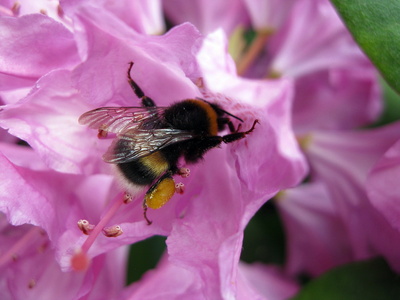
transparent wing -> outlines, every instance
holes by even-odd
[[[128,129],[143,128],[150,129],[160,127],[163,113],[166,107],[153,107],[149,108],[137,107],[102,107],[87,112],[81,115],[79,119],[79,123],[87,126],[93,129],[100,129],[117,134]]]
[[[150,154],[172,144],[194,138],[195,136],[189,132],[170,128],[165,128],[161,129],[147,130],[139,129],[135,129],[124,132],[118,135],[114,140],[108,150],[103,156],[103,160],[109,163],[125,163]]]

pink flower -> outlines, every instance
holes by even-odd
[[[380,88],[375,69],[371,65],[361,66],[352,65],[352,68],[336,69],[319,72],[302,77],[296,80],[295,99],[293,110],[293,126],[296,133],[300,136],[314,130],[337,130],[357,128],[363,126],[369,125],[378,118],[382,110],[382,104]]]
[[[241,0],[233,0],[229,1],[223,0],[210,0],[206,1],[202,0],[194,0],[190,1],[180,0],[163,0],[163,4],[167,17],[175,24],[180,24],[185,22],[189,22],[196,26],[203,34],[207,34],[219,28],[221,28],[229,35],[239,26],[247,23],[248,17],[245,12],[245,7]]]
[[[397,242],[399,239],[399,212],[398,207],[399,195],[397,192],[399,188],[396,180],[398,177],[400,163],[399,162],[399,140],[389,148],[373,167],[369,173],[366,182],[366,188],[368,197],[375,212],[376,218],[380,222],[376,224],[371,224],[371,228],[375,234],[373,236],[375,243],[378,248],[388,259],[397,270],[400,270],[400,261],[398,253],[400,244]]]
[[[393,204],[392,199],[386,198],[384,190],[393,191],[390,187],[382,184],[384,176],[377,180],[377,172],[380,168],[379,162],[374,172],[372,168],[385,151],[389,156],[396,152],[395,147],[390,148],[400,137],[399,130],[400,122],[380,128],[365,130],[331,131],[317,131],[310,133],[303,141],[303,148],[310,163],[311,172],[310,183],[283,192],[277,199],[277,204],[282,215],[288,237],[288,253],[287,270],[292,274],[297,274],[303,272],[316,276],[334,266],[354,260],[369,258],[377,255],[384,256],[395,270],[400,270],[398,251],[400,246],[398,232],[391,221],[395,217],[387,215],[394,211],[383,203]],[[382,193],[378,192],[377,186]]]
[[[272,36],[266,48],[269,54],[268,63],[265,67],[269,68],[269,74],[291,78],[295,79],[295,97],[293,109],[293,120],[296,133],[301,134],[317,129],[348,129],[366,125],[377,119],[382,109],[379,84],[376,71],[355,43],[330,3],[324,0],[302,0],[295,3],[287,20],[276,34]]]
[[[278,269],[270,266],[248,265],[239,262],[244,228],[255,213],[267,200],[276,195],[288,234],[288,261],[286,269],[290,275],[306,272],[315,276],[338,264],[375,255],[384,255],[396,269],[400,270],[397,215],[394,208],[395,197],[381,198],[393,183],[385,182],[390,173],[396,175],[398,146],[388,150],[399,137],[399,124],[373,130],[353,131],[376,119],[382,109],[375,71],[355,44],[328,1],[324,0],[299,0],[295,2],[259,1],[204,2],[163,1],[171,22],[193,21],[205,37],[191,24],[182,24],[159,36],[148,36],[164,30],[160,1],[104,1],[61,1],[62,7],[56,1],[22,1],[11,7],[7,1],[0,2],[0,29],[4,42],[0,46],[2,80],[0,84],[0,126],[9,132],[0,136],[0,205],[2,230],[0,248],[0,288],[3,298],[39,299],[47,292],[53,299],[58,292],[67,299],[147,299],[154,298],[227,299],[286,299],[298,291],[298,286]],[[129,62],[134,63],[130,73],[146,95],[154,99],[158,106],[168,106],[177,101],[199,97],[220,104],[226,111],[243,120],[240,131],[248,131],[254,123],[254,130],[243,139],[208,151],[202,162],[191,166],[191,177],[181,179],[185,183],[184,195],[175,195],[162,209],[148,211],[148,218],[154,222],[149,227],[143,217],[142,193],[135,194],[132,203],[125,203],[124,186],[117,181],[112,166],[101,159],[112,139],[97,139],[97,131],[78,124],[78,118],[86,111],[105,106],[139,106],[140,102],[126,81]],[[122,289],[127,245],[147,238],[153,235],[167,235],[167,251],[157,267],[132,286]],[[260,48],[244,67],[229,55],[227,38],[234,40],[240,26],[250,29],[250,22],[257,35],[254,42]],[[308,162],[308,167],[292,128],[300,137]],[[311,168],[309,184],[296,188],[308,172]],[[16,139],[26,141],[30,147],[16,146]],[[236,129],[240,122],[232,117]]]
[[[51,298],[64,299],[77,299],[90,295],[99,299],[108,299],[116,294],[122,287],[124,281],[126,260],[126,249],[122,248],[94,258],[85,273],[64,272],[57,262],[59,243],[66,228],[75,228],[75,233],[79,236],[79,231],[76,226],[76,218],[84,213],[95,214],[93,207],[100,205],[104,201],[109,189],[112,177],[104,175],[94,175],[89,177],[59,173],[49,169],[45,165],[31,148],[1,143],[0,148],[0,166],[2,170],[0,178],[0,210],[6,213],[0,215],[1,224],[0,245],[0,267],[1,271],[0,282],[1,290],[0,295],[1,299],[38,299],[46,295]],[[102,188],[93,188],[100,184]]]
[[[232,146],[230,152],[218,151],[210,152],[203,164],[204,168],[196,170],[196,178],[208,188],[196,191],[196,196],[188,207],[185,216],[173,230],[167,241],[171,261],[196,271],[205,284],[206,295],[216,295],[220,293],[225,298],[234,297],[236,288],[231,282],[235,282],[237,264],[240,252],[244,229],[249,219],[263,203],[280,189],[298,183],[305,171],[305,165],[296,149],[296,143],[290,131],[289,109],[290,105],[290,86],[285,80],[274,85],[267,82],[253,82],[241,79],[230,68],[231,62],[223,48],[224,42],[218,34],[208,36],[198,56],[204,76],[204,83],[211,89],[242,101],[234,105],[229,99],[220,99],[231,112],[242,117],[245,121],[256,118],[260,120],[259,129],[252,134],[255,138],[246,140],[242,147],[238,144]],[[204,222],[205,215],[209,217],[209,222]],[[218,164],[222,161],[228,161],[226,165]],[[243,116],[240,111],[246,112]],[[208,53],[215,54],[210,57]]]
[[[55,253],[48,238],[41,228],[29,225],[13,226],[7,223],[4,215],[0,214],[1,225],[0,244],[0,299],[7,299],[55,299],[81,299],[85,297],[96,299],[110,299],[116,295],[123,286],[126,261],[126,251],[122,248],[97,257],[92,261],[91,265],[85,273],[62,272],[54,257]]]
[[[143,300],[150,299],[183,299],[187,298],[194,299],[204,299],[204,295],[202,289],[202,285],[197,273],[173,264],[169,262],[165,255],[158,264],[156,269],[148,271],[143,277],[140,282],[135,283],[124,289],[118,299],[124,300],[143,299]]]
[[[114,15],[118,19],[122,21],[139,33],[150,34],[162,34],[165,30],[164,18],[162,14],[162,5],[161,0],[142,0],[132,1],[128,0],[122,1],[117,1],[107,0],[105,1],[90,1],[92,6],[102,9]],[[87,0],[85,4],[86,6],[88,1]]]
[[[376,71],[351,37],[329,1],[323,0],[277,1],[256,1],[244,0],[253,28],[257,31],[254,40],[247,51],[236,53],[246,41],[241,40],[232,30],[226,30],[218,5],[206,5],[208,15],[220,15],[205,23],[214,30],[222,28],[230,41],[229,49],[233,49],[238,73],[250,78],[283,77],[292,79],[295,83],[293,113],[293,125],[297,134],[303,134],[310,130],[319,129],[348,129],[367,125],[376,120],[382,109],[379,84]],[[198,19],[201,5],[196,6],[191,2],[186,2],[182,5],[177,5],[179,1],[165,1],[166,9],[177,14],[175,22],[191,21],[204,33],[209,33],[212,29],[205,28]],[[235,9],[235,5],[224,6]],[[229,68],[236,68],[233,64]],[[247,30],[249,25],[245,23]]]
[[[78,182],[85,183],[82,179],[89,175],[99,176],[97,183],[110,189],[111,185],[101,181],[112,177],[98,174],[110,173],[107,165],[100,163],[102,154],[106,150],[107,144],[98,141],[95,133],[78,124],[78,118],[84,111],[111,100],[113,94],[119,95],[120,105],[135,105],[131,99],[134,95],[126,82],[127,61],[119,55],[123,51],[127,52],[125,56],[136,60],[135,66],[139,72],[141,68],[140,59],[135,59],[138,54],[130,54],[126,45],[120,40],[120,49],[115,43],[112,48],[115,54],[108,61],[103,55],[101,61],[92,56],[92,61],[88,61],[73,72],[66,70],[56,70],[43,77],[37,82],[36,86],[24,100],[3,108],[1,122],[4,127],[9,128],[9,132],[28,142],[37,152],[41,160],[56,172],[50,170],[40,176],[34,176],[30,170],[23,171],[3,160],[9,171],[4,173],[4,183],[8,182],[13,185],[7,187],[9,198],[3,198],[5,211],[12,212],[10,204],[16,194],[20,194],[24,205],[35,206],[35,210],[29,209],[29,214],[22,214],[22,219],[15,220],[20,224],[29,221],[50,231],[49,235],[57,245],[62,265],[66,269],[70,264],[71,251],[85,239],[77,229],[76,223],[81,219],[96,221],[106,203],[90,193],[83,194],[85,203],[97,202],[100,210],[72,211],[70,218],[71,223],[60,222],[59,217],[65,218],[66,206],[83,205],[71,195],[71,191],[75,190]],[[191,44],[198,38],[192,26],[185,26],[163,37],[155,38],[163,49],[154,44],[153,53],[161,58],[174,54],[179,56],[171,56],[170,65],[176,64],[175,79],[173,70],[162,69],[154,63],[144,63],[149,73],[151,65],[160,74],[170,74],[169,79],[176,84],[183,80],[177,75],[188,67],[184,64],[194,57],[188,53],[186,60],[182,52],[186,47],[181,47],[182,41]],[[115,73],[120,82],[117,88],[112,90],[100,80],[97,85],[93,85],[92,79],[88,74],[92,74],[109,64],[108,70],[115,69],[115,61],[118,57],[121,61],[121,74]],[[102,32],[92,29],[91,24],[83,12],[82,23],[87,22],[88,32],[99,38],[90,44],[92,51],[97,51],[96,47],[107,52],[103,45],[106,36]],[[166,234],[164,230],[157,230],[156,226],[149,228],[142,224],[146,229],[139,233],[137,231],[129,241],[120,241],[119,245],[134,242],[155,233]],[[25,199],[34,195],[35,191],[26,191],[26,197],[20,191],[26,176],[40,182],[31,185],[37,190],[38,199],[29,203]],[[196,89],[194,85],[192,87],[176,89],[176,93],[169,89],[171,96],[178,99],[185,98],[184,94]],[[136,219],[143,223],[140,201],[136,201]],[[104,189],[101,195],[106,202],[116,197],[118,193],[114,186],[115,193],[108,198],[108,191]],[[108,82],[113,81],[114,71],[97,76]],[[115,244],[106,242],[102,252],[115,248]],[[147,48],[144,37],[137,42],[136,51],[140,49],[137,45]],[[82,95],[87,95],[93,102],[92,106],[86,105]],[[52,227],[53,222],[67,226],[59,228]],[[59,202],[48,203],[48,199],[58,199]],[[10,182],[5,179],[15,176],[14,181]],[[30,213],[37,210],[37,216],[33,217]],[[75,176],[63,174],[57,172],[78,174]],[[114,43],[119,40],[108,36]],[[160,97],[160,104],[167,100]],[[93,86],[98,87],[92,95]],[[86,183],[94,189],[95,184]],[[123,90],[122,94],[118,91],[119,87]],[[41,214],[45,210],[46,218]],[[63,181],[63,189],[59,188]],[[128,213],[132,222],[132,214]],[[170,45],[170,51],[165,50]],[[124,218],[118,220],[123,223]],[[15,216],[13,212],[10,218]]]
[[[317,276],[327,271],[333,267],[353,260],[353,256],[345,226],[335,206],[335,203],[322,182],[317,182],[302,185],[298,187],[284,191],[277,197],[276,204],[278,208],[284,224],[287,237],[287,257],[286,268],[288,273],[293,275],[297,274],[306,273],[312,276]]]
[[[22,97],[26,95],[40,77],[55,69],[62,68],[71,69],[80,61],[77,50],[76,44],[72,33],[67,30],[63,25],[50,18],[40,14],[32,14],[23,16],[19,18],[12,18],[6,17],[0,18],[0,30],[2,35],[2,39],[8,41],[0,46],[0,57],[4,60],[1,64],[0,70],[2,74],[2,79],[0,85],[0,93],[1,97],[5,103],[14,103]]]
[[[202,283],[202,281],[195,270],[190,270],[170,262],[164,256],[155,270],[151,270],[146,273],[140,283],[135,283],[125,289],[119,299],[127,300],[134,299],[175,299],[179,298],[184,299],[203,299],[208,298],[205,292],[206,287]],[[276,267],[257,264],[251,265],[240,263],[239,266],[237,279],[230,284],[235,285],[237,292],[234,299],[257,299],[282,300],[292,296],[298,291],[298,285],[291,279],[286,276]]]
[[[362,221],[357,222],[360,230],[347,232],[351,213],[343,217],[341,210],[344,205],[338,205],[337,201],[342,201],[348,204],[349,196],[346,192],[350,189],[364,189],[363,183],[350,181],[345,188],[340,186],[339,178],[347,178],[343,174],[333,176],[338,163],[336,160],[326,164],[324,169],[315,169],[320,162],[319,157],[310,154],[313,143],[323,137],[324,143],[323,150],[319,149],[325,161],[341,155],[346,156],[353,142],[342,142],[343,150],[339,152],[333,139],[342,137],[342,130],[348,130],[367,125],[376,120],[382,110],[382,105],[376,72],[352,39],[329,2],[324,0],[307,0],[296,2],[282,27],[271,37],[265,48],[270,56],[259,58],[245,74],[252,77],[262,74],[269,67],[271,76],[280,76],[294,80],[293,128],[303,145],[309,160],[312,178],[311,185],[293,189],[279,197],[278,206],[283,217],[288,236],[288,256],[287,269],[292,275],[304,272],[315,276],[338,264],[380,253],[377,243],[374,251],[367,250],[367,242],[354,241],[358,238],[363,240],[366,233],[361,232]],[[357,172],[364,173],[363,164],[351,167],[351,163],[343,163],[341,173]],[[366,209],[361,219],[374,213]],[[346,190],[342,195],[336,195],[342,188]],[[307,244],[304,244],[304,236],[308,236]],[[383,150],[386,144],[380,144]]]
[[[29,160],[21,162],[10,153],[1,156],[0,163],[3,171],[0,182],[3,192],[0,207],[13,225],[32,224],[45,230],[54,249],[54,254],[63,271],[78,267],[89,268],[77,262],[76,249],[82,251],[84,258],[91,257],[95,269],[95,261],[118,247],[135,242],[156,234],[167,235],[169,261],[194,273],[206,298],[234,297],[237,293],[238,264],[244,227],[260,206],[280,190],[296,185],[306,173],[306,165],[291,131],[290,112],[293,86],[286,80],[271,82],[244,80],[233,74],[225,42],[216,35],[205,40],[193,26],[186,24],[176,27],[163,36],[147,36],[139,34],[101,6],[66,1],[63,15],[71,20],[71,31],[61,30],[72,42],[73,47],[63,57],[68,63],[58,65],[55,57],[49,56],[49,70],[42,70],[39,64],[28,65],[26,73],[39,77],[27,96],[18,101],[10,101],[0,112],[0,125],[14,135],[28,142],[40,166],[34,167]],[[247,139],[209,151],[204,161],[192,167],[192,175],[185,181],[187,188],[184,196],[176,196],[160,210],[149,211],[149,217],[154,223],[148,227],[143,218],[141,195],[123,209],[121,190],[113,179],[110,167],[100,159],[111,140],[98,140],[96,132],[78,124],[78,117],[85,111],[103,106],[138,106],[139,102],[127,83],[127,68],[130,61],[135,62],[131,74],[145,93],[163,107],[184,98],[204,97],[220,103],[228,111],[244,120],[242,128],[248,130],[256,118],[260,122]],[[2,45],[4,51],[15,51],[15,56],[30,55],[46,60],[46,55],[30,54],[27,47],[14,47]],[[123,231],[122,235],[112,238],[97,234],[103,229],[117,224]],[[11,20],[19,24],[30,18],[35,18],[55,26],[49,17],[33,15]],[[222,69],[217,72],[225,78],[214,82],[217,63],[222,59]],[[17,25],[12,33],[17,36],[27,28]],[[35,47],[34,31],[28,47]],[[84,235],[77,227],[78,223],[90,236]],[[200,89],[195,83],[204,82]],[[246,293],[245,285],[239,292]],[[161,280],[170,280],[162,274]]]
[[[283,2],[279,0],[269,0],[265,1],[255,0],[244,0],[244,2],[250,15],[251,19],[252,26],[258,31],[273,31],[281,27],[285,22],[288,16],[295,1],[289,0]]]
[[[308,145],[304,148],[310,162],[312,171],[312,177],[316,180],[324,182],[331,198],[335,205],[337,212],[345,226],[349,239],[354,258],[360,259],[377,255],[383,255],[391,262],[394,268],[399,269],[398,256],[393,253],[395,249],[399,250],[395,233],[387,221],[379,215],[369,201],[366,191],[367,175],[378,160],[400,137],[400,122],[394,124],[371,130],[340,132],[316,132],[311,135]]]
[[[332,6],[327,0],[302,0],[296,2],[293,7],[290,15],[279,33],[275,35],[268,49],[272,56],[272,60],[270,68],[272,72],[295,78],[308,74],[329,68],[341,68],[366,62],[365,56],[361,54],[361,50],[357,47]]]
[[[393,146],[388,149],[380,159],[379,159],[370,172],[367,179],[367,187],[368,195],[374,207],[380,211],[385,217],[397,230],[400,229],[399,221],[398,220],[399,210],[396,204],[399,193],[396,192],[399,188],[396,181],[398,171],[399,172],[400,143],[398,140]]]
[[[291,278],[284,274],[278,267],[259,264],[257,263],[251,264],[239,263],[239,276],[241,283],[239,286],[238,299],[257,299],[280,300],[288,299],[293,296],[298,292],[299,288],[298,284]],[[247,286],[249,284],[250,288],[242,288]],[[241,288],[244,293],[241,295]]]
[[[59,1],[55,0],[40,0],[36,1],[22,0],[17,2],[15,1],[2,0],[0,3],[0,14],[3,16],[11,16],[16,17],[31,14],[40,14],[47,15],[56,20],[59,21],[62,19],[62,10]]]

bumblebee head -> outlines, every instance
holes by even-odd
[[[240,118],[232,114],[221,108],[221,106],[217,104],[211,103],[203,99],[199,98],[196,98],[206,103],[214,110],[217,115],[217,121],[218,131],[220,131],[224,130],[227,124],[229,125],[231,131],[233,131],[231,126],[233,126],[228,116],[232,117],[240,121],[240,123],[244,121]]]

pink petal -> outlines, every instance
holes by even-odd
[[[113,13],[118,18],[122,20],[139,33],[152,34],[162,34],[165,30],[164,20],[162,12],[161,0],[118,1],[107,0],[99,6],[108,11]],[[92,1],[94,5],[98,5],[99,1]]]
[[[1,1],[2,9],[3,12],[8,16],[20,17],[25,15],[34,14],[40,14],[48,16],[58,21],[62,21],[62,15],[59,1],[55,0],[36,0],[38,1],[23,0],[17,1],[19,2],[5,0],[7,1]],[[8,13],[5,12],[8,11]]]
[[[28,142],[37,152],[46,165],[58,171],[72,173],[83,173],[85,168],[85,161],[88,155],[87,150],[93,147],[93,141],[88,140],[81,137],[85,130],[77,121],[80,114],[87,109],[77,91],[71,87],[69,71],[55,71],[39,80],[34,91],[22,101],[18,103],[4,107],[0,113],[1,117],[0,124],[3,128],[8,128],[10,133]]]
[[[57,68],[65,68],[72,69],[79,61],[76,45],[72,33],[67,30],[63,25],[48,17],[40,14],[33,14],[15,18],[0,18],[0,39],[3,41],[0,46],[0,71],[9,75],[18,76],[28,78],[37,78]]]
[[[68,196],[71,190],[72,186],[76,184],[76,180],[70,180],[66,182],[67,176],[63,176],[51,171],[34,171],[27,168],[15,166],[1,154],[1,164],[2,170],[0,183],[2,194],[1,192],[0,210],[7,214],[12,225],[19,225],[27,223],[40,226],[48,232],[50,236],[62,229],[58,226],[55,226],[58,218],[57,214],[68,206]]]
[[[319,72],[304,76],[296,80],[296,88],[294,105],[293,110],[293,126],[298,134],[303,134],[316,129],[352,129],[370,124],[378,118],[382,110],[382,102],[379,84],[376,72],[370,65],[358,67],[354,66],[344,69],[333,69]]]
[[[112,35],[106,34],[94,26],[93,21],[83,14],[81,21],[90,36],[89,59],[73,72],[73,81],[76,86],[89,101],[93,108],[106,105],[141,106],[132,90],[127,83],[127,75],[128,63],[133,61],[134,65],[131,74],[145,92],[149,96],[160,106],[164,106],[174,101],[196,96],[197,88],[189,79],[197,76],[193,53],[197,46],[196,41],[200,36],[193,26],[186,24],[175,28],[163,36],[151,37],[135,37],[131,34],[117,39]],[[129,43],[125,43],[127,39],[133,40]],[[158,78],[164,78],[162,84]],[[144,76],[144,80],[136,79]],[[167,63],[159,63],[163,60]]]
[[[253,26],[256,30],[270,30],[279,29],[286,20],[288,16],[295,1],[291,0],[282,1],[278,0],[261,1],[259,0],[244,0],[244,4],[245,3],[251,17],[251,21]]]
[[[202,289],[204,288],[198,280],[198,276],[196,273],[171,263],[164,257],[155,270],[151,270],[146,273],[138,283],[135,283],[125,289],[119,299],[125,300],[144,299],[142,300],[159,299],[204,299],[204,295]]]
[[[271,41],[271,46],[270,51],[274,58],[272,64],[273,70],[290,77],[297,77],[328,68],[336,67],[345,67],[349,65],[365,64],[367,60],[353,40],[335,11],[329,1],[325,0],[301,0],[296,2],[287,23],[277,35]]]
[[[0,239],[0,245],[2,255],[10,249],[16,250],[13,254],[14,259],[9,259],[3,267],[0,279],[0,299],[82,299],[82,297],[89,297],[95,299],[111,299],[120,291],[124,284],[126,257],[126,252],[124,248],[110,252],[95,259],[85,273],[69,272],[62,272],[54,257],[54,252],[47,237],[39,228],[27,225],[21,226],[12,226],[4,222],[3,215],[0,215],[2,225]]]
[[[238,288],[238,299],[255,299],[278,300],[284,300],[294,296],[298,292],[299,288],[298,284],[294,280],[283,274],[282,270],[277,267],[259,264],[258,263],[252,264],[239,263]]]
[[[365,187],[367,175],[378,160],[400,137],[400,123],[397,122],[387,126],[375,129],[359,131],[345,132],[316,133],[312,135],[310,143],[306,150],[313,172],[313,177],[326,183],[327,188],[348,231],[355,258],[364,258],[379,254],[390,257],[394,249],[399,249],[393,244],[389,249],[387,244],[382,244],[382,239],[389,241],[393,234],[393,229],[388,226],[388,222],[373,209],[367,197]],[[393,266],[398,268],[399,264]]]
[[[308,274],[312,276],[317,276],[334,267],[352,260],[352,251],[349,244],[349,239],[347,235],[346,228],[328,192],[323,184],[319,183],[305,184],[301,186],[287,190],[281,194],[276,202],[283,220],[287,238],[287,262],[286,266],[287,270],[290,274]]]
[[[21,166],[14,165],[5,156],[1,155],[0,163],[2,170],[0,181],[1,189],[0,208],[7,216],[11,224],[15,225],[28,224],[39,226],[48,233],[50,240],[56,244],[66,230],[74,230],[75,234],[79,235],[77,224],[78,219],[95,219],[102,211],[102,207],[107,199],[111,183],[112,177],[104,175],[95,175],[91,177],[86,177],[59,173],[46,169],[35,161],[29,162],[30,158],[35,158],[33,154],[16,159]],[[15,160],[12,156],[23,151],[18,150],[11,155],[11,159]],[[33,167],[39,170],[31,169]]]
[[[399,220],[400,210],[397,204],[400,195],[399,191],[400,187],[397,183],[398,174],[400,171],[400,142],[397,142],[383,155],[375,165],[368,176],[367,183],[367,191],[372,204],[381,212],[392,226],[398,230],[400,230],[400,224]]]
[[[290,130],[289,119],[290,86],[284,81],[271,83],[258,81],[243,80],[230,73],[229,62],[224,51],[223,43],[210,43],[218,39],[218,34],[209,36],[205,41],[199,56],[206,86],[214,91],[220,91],[229,96],[235,95],[237,102],[227,99],[219,99],[221,104],[232,113],[244,119],[246,127],[256,118],[261,122],[247,138],[232,145],[222,146],[230,152],[216,149],[207,153],[205,161],[195,174],[196,181],[206,188],[198,187],[187,207],[181,214],[185,217],[176,223],[167,241],[171,261],[199,272],[202,281],[207,282],[205,292],[208,298],[222,297],[234,297],[236,288],[232,284],[237,279],[237,265],[241,249],[244,228],[250,218],[263,203],[282,188],[297,184],[304,174],[306,167]],[[213,57],[206,54],[213,53]]]
[[[224,38],[220,32],[208,36],[205,40],[198,56],[204,75],[204,80],[207,88],[220,93],[228,97],[220,100],[230,112],[242,118],[248,127],[255,118],[260,121],[253,133],[245,141],[246,146],[240,153],[234,154],[241,167],[238,171],[241,178],[246,178],[242,184],[251,186],[250,188],[257,186],[261,188],[268,194],[269,190],[265,182],[275,185],[290,186],[299,182],[306,171],[306,165],[300,152],[293,134],[291,124],[290,108],[292,99],[292,89],[291,82],[286,80],[276,80],[272,81],[243,79],[237,76],[231,58],[226,51]],[[237,100],[238,104],[228,98]],[[242,112],[236,114],[236,110]],[[251,152],[251,157],[247,154]],[[231,146],[235,149],[235,145]]]
[[[245,8],[241,0],[233,0],[229,1],[229,6],[225,0],[194,0],[190,1],[180,0],[164,0],[163,5],[167,15],[171,19],[173,23],[178,24],[186,22],[189,22],[196,26],[203,34],[207,34],[219,28],[222,28],[228,36],[237,26],[246,22],[248,17],[244,12]]]
[[[400,228],[399,219],[399,213],[398,204],[399,198],[397,178],[400,170],[399,165],[400,162],[399,157],[400,142],[396,142],[379,160],[372,169],[368,176],[366,183],[366,187],[369,199],[375,212],[376,220],[371,227],[372,227],[374,241],[380,252],[384,254],[391,264],[396,270],[400,270],[400,260],[398,254],[400,250],[399,233]]]

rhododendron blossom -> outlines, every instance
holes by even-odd
[[[291,274],[297,274],[303,272],[314,276],[319,275],[326,271],[331,267],[351,261],[353,256],[344,224],[340,218],[339,214],[335,208],[335,202],[331,198],[325,186],[322,182],[314,182],[316,183],[304,184],[295,188],[286,190],[279,195],[276,202],[282,216],[288,237],[287,271]]]
[[[241,286],[237,277],[238,262],[244,227],[259,207],[281,189],[297,184],[305,174],[305,164],[290,130],[291,85],[284,81],[274,84],[237,80],[221,85],[217,91],[208,81],[214,70],[208,70],[196,56],[199,52],[204,61],[218,61],[222,55],[228,58],[223,40],[205,39],[190,23],[178,26],[162,36],[148,36],[139,34],[108,12],[106,6],[66,2],[63,11],[70,21],[68,28],[46,16],[36,14],[4,19],[4,27],[10,35],[17,37],[24,33],[30,23],[45,24],[31,32],[25,48],[12,43],[2,45],[3,53],[13,52],[15,57],[25,57],[21,63],[26,69],[25,74],[4,64],[4,73],[20,79],[27,74],[34,74],[37,79],[20,87],[32,87],[23,98],[10,101],[1,109],[0,124],[11,134],[27,142],[42,165],[40,170],[19,162],[5,153],[2,159],[2,189],[1,208],[12,225],[29,224],[41,227],[48,235],[52,253],[49,257],[58,262],[63,272],[95,268],[98,258],[121,246],[130,244],[156,234],[167,236],[169,261],[178,266],[183,266],[197,278],[198,293],[208,298],[222,297],[229,298],[239,293],[246,294],[247,287]],[[83,112],[101,106],[138,106],[139,102],[127,82],[127,68],[130,61],[135,62],[131,74],[145,92],[161,107],[182,99],[204,97],[210,101],[219,101],[227,111],[243,119],[243,128],[248,128],[256,118],[260,123],[249,139],[208,152],[203,163],[191,167],[191,176],[185,180],[186,189],[183,196],[177,195],[162,209],[148,213],[154,224],[148,226],[142,216],[141,195],[135,195],[131,203],[123,203],[123,191],[114,178],[112,169],[100,159],[110,143],[110,139],[98,140],[96,132],[78,124],[77,119]],[[48,56],[46,50],[28,51],[40,42],[34,38],[49,26],[59,27],[68,40],[70,48],[62,47],[64,62]],[[36,62],[47,61],[48,70]],[[231,95],[234,89],[244,91],[240,94]],[[262,101],[255,97],[259,92],[262,96]],[[224,76],[234,78],[228,71]],[[219,49],[214,54],[210,48]]]
[[[386,220],[382,218],[372,206],[367,196],[366,183],[367,176],[378,159],[400,138],[399,129],[400,124],[398,122],[381,128],[370,130],[335,133],[314,134],[306,150],[311,162],[314,176],[326,182],[327,187],[337,206],[337,210],[345,224],[352,248],[353,254],[356,258],[363,258],[378,254],[386,257],[396,269],[400,268],[398,255],[394,253],[393,249],[399,249],[399,243],[395,233]],[[383,242],[382,239],[389,242]]]
[[[400,270],[398,242],[386,243],[385,238],[399,238],[395,210],[388,212],[397,199],[393,192],[385,200],[387,174],[396,174],[399,124],[361,131],[357,127],[368,125],[379,117],[382,105],[375,69],[353,41],[328,0],[272,1],[160,1],[73,1],[0,1],[0,123],[0,274],[0,299],[17,299],[148,299],[288,299],[300,290],[295,276],[303,272],[315,277],[337,265],[382,254],[396,270]],[[116,135],[101,127],[97,130],[79,124],[78,119],[84,113],[100,107],[141,107],[141,101],[128,82],[128,77],[132,78],[146,96],[154,100],[156,106],[165,107],[185,99],[200,99],[220,105],[232,122],[231,131],[248,133],[244,138],[209,150],[197,164],[187,164],[184,159],[179,160],[175,195],[159,209],[148,208],[144,219],[143,200],[145,189],[132,193],[117,175],[115,166],[102,159]],[[283,268],[259,263],[248,264],[240,261],[245,228],[257,211],[273,196],[286,228],[288,257]],[[167,248],[157,266],[131,285],[124,287],[128,246],[156,235],[165,236]],[[251,39],[237,38],[243,33],[255,35]],[[228,129],[218,134],[230,134]]]

